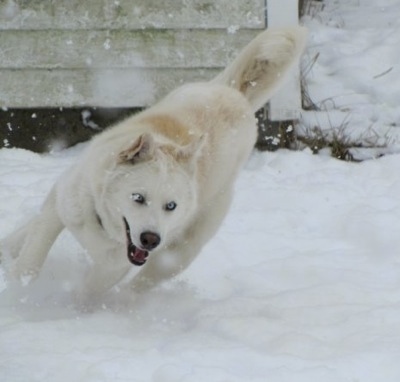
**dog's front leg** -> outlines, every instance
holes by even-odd
[[[46,258],[49,251],[57,237],[63,229],[64,225],[61,220],[57,211],[56,204],[56,194],[54,188],[50,193],[45,202],[39,215],[33,219],[23,228],[11,236],[11,243],[6,239],[5,246],[10,245],[14,251],[18,248],[19,252],[11,255],[17,258],[12,270],[13,275],[25,283],[36,277],[40,270]],[[16,239],[20,243],[15,243]]]
[[[95,214],[87,214],[87,220],[81,225],[73,227],[69,227],[71,231],[76,238],[85,249],[90,259],[90,264],[84,279],[84,284],[78,294],[80,295],[79,299],[83,301],[92,299],[100,296],[119,282],[127,274],[131,267],[131,265],[126,257],[126,246],[117,242],[109,237],[98,221]]]
[[[103,254],[92,263],[85,277],[84,285],[82,293],[83,299],[91,299],[100,296],[117,284],[118,284],[129,271],[131,267],[128,261],[125,262],[121,262],[115,257],[121,254],[120,250],[110,252]]]

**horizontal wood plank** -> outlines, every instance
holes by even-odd
[[[59,30],[49,31],[2,31],[0,49],[0,68],[19,69],[43,68],[47,69],[64,68],[128,68],[132,67],[143,68],[160,68],[223,67],[259,32],[254,30],[239,30],[234,33],[215,29],[209,30],[195,30],[153,30],[131,31],[122,30],[102,31],[63,31]]]
[[[48,29],[134,29],[155,28],[160,29],[167,28],[225,28],[229,27],[258,28],[265,28],[264,11],[264,0],[161,0],[57,0],[43,1],[35,0],[0,0],[0,30],[19,29],[31,30]]]
[[[0,70],[0,107],[15,107],[19,108],[34,107],[62,107],[85,106],[114,107],[132,107],[149,106],[178,86],[185,83],[210,79],[218,73],[218,69],[153,69],[97,70],[80,69],[76,70]]]

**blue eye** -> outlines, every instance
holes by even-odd
[[[143,204],[145,203],[145,199],[143,195],[138,193],[133,193],[131,196],[132,200],[139,204]]]
[[[165,208],[166,211],[171,211],[175,210],[175,209],[177,206],[176,202],[172,201],[168,203],[167,203],[164,208]]]

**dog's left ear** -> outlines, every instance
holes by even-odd
[[[121,152],[118,157],[118,163],[132,163],[132,164],[140,162],[147,160],[151,158],[154,152],[154,140],[151,134],[146,133],[140,136],[126,149]]]

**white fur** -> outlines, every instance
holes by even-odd
[[[138,271],[132,282],[132,288],[139,289],[153,285],[184,270],[199,253],[204,245],[216,232],[229,208],[234,183],[239,170],[248,157],[255,143],[257,130],[254,112],[268,100],[273,92],[281,85],[291,67],[296,64],[305,44],[306,32],[302,27],[264,31],[248,45],[230,66],[210,82],[187,84],[175,90],[155,106],[118,124],[95,137],[77,164],[62,175],[50,192],[39,215],[31,220],[27,225],[5,239],[2,248],[16,259],[13,269],[14,276],[37,275],[53,243],[64,227],[70,230],[94,261],[86,280],[86,290],[91,293],[104,291],[119,282],[133,266],[128,260],[124,216],[131,228],[130,237],[135,246],[142,247],[140,235],[147,231],[155,233],[161,237],[160,244],[150,253],[147,261]],[[145,196],[145,203],[140,204],[132,198],[132,193]],[[165,209],[169,202],[177,202],[177,208],[171,212]]]

